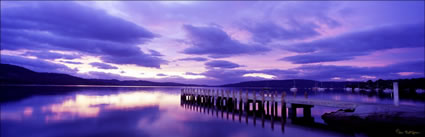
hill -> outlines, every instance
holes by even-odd
[[[29,84],[52,85],[114,85],[137,86],[199,86],[197,85],[183,84],[179,83],[167,82],[155,82],[139,80],[129,80],[123,81],[117,80],[111,79],[113,80],[99,79],[86,79],[73,76],[65,74],[55,73],[49,73],[37,72],[18,66],[7,64],[0,64],[0,84]]]

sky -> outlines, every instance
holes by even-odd
[[[425,50],[424,19],[424,1],[305,1],[132,1],[76,1],[39,2],[31,1],[23,2],[1,1],[1,63],[21,66],[39,72],[63,73],[85,78],[132,80],[147,80],[161,82],[172,82],[214,85],[256,80],[307,79],[326,81],[361,81],[383,79],[414,78],[424,77],[424,54]]]

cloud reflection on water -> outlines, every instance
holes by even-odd
[[[66,100],[61,103],[57,104],[51,104],[41,107],[42,111],[47,114],[45,118],[46,122],[55,121],[65,120],[79,118],[83,118],[96,117],[103,111],[108,110],[129,109],[140,108],[159,105],[167,105],[178,104],[178,102],[173,102],[173,100],[177,100],[171,95],[158,92],[122,92],[117,94],[103,95],[94,95],[78,94],[74,97]]]

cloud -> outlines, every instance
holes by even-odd
[[[357,56],[367,55],[375,51],[391,49],[402,48],[423,47],[425,42],[424,27],[424,23],[411,24],[392,25],[374,28],[358,31],[348,33],[334,37],[316,40],[311,42],[308,42],[282,47],[286,50],[301,53],[300,55],[291,56],[280,59],[282,60],[289,61],[293,63],[300,64],[322,62],[349,60]]]
[[[186,58],[178,59],[181,61],[199,61],[199,62],[203,61],[207,61],[208,59],[207,58],[199,57],[190,57]]]
[[[163,56],[161,53],[155,50],[149,49],[150,55],[153,56]]]
[[[71,69],[64,65],[38,59],[34,59],[17,56],[5,55],[1,55],[1,63],[6,64],[10,64],[19,66],[24,67],[31,70],[38,72],[50,72],[61,73],[74,74],[78,71],[77,70]]]
[[[235,68],[242,67],[241,65],[231,62],[223,60],[215,60],[213,61],[207,62],[204,64],[208,67],[206,68]]]
[[[189,54],[200,55],[207,55],[213,58],[220,58],[233,56],[245,54],[256,54],[265,52],[271,50],[265,47],[257,45],[252,45],[244,44],[238,41],[233,39],[225,32],[219,28],[214,26],[202,27],[198,27],[190,25],[184,25],[183,27],[187,34],[187,36],[191,44],[191,47],[184,49],[183,53]]]
[[[200,75],[202,74],[190,72],[186,72],[183,74],[188,75]]]
[[[400,63],[392,64],[387,66],[379,67],[361,67],[347,66],[325,65],[303,65],[299,67],[288,69],[275,69],[253,70],[229,69],[211,69],[199,74],[206,76],[206,78],[197,80],[207,84],[209,83],[222,84],[235,83],[244,81],[261,80],[266,80],[266,78],[258,77],[247,77],[243,75],[247,74],[258,73],[274,76],[273,80],[274,79],[307,79],[327,81],[333,80],[337,77],[344,81],[348,79],[357,80],[367,80],[374,77],[378,78],[387,79],[411,78],[418,77],[424,77],[425,73],[424,60],[420,60],[416,61],[412,61]],[[399,72],[407,72],[411,75],[403,75]]]
[[[26,52],[24,55],[30,56],[34,56],[41,59],[48,59],[52,60],[57,59],[68,59],[70,60],[80,58],[81,56],[77,54],[64,54],[52,52],[46,51],[40,51],[36,52],[32,51],[28,51],[30,52]]]
[[[83,63],[75,61],[59,61],[61,62],[69,64],[74,64],[78,65],[79,64],[83,64]]]
[[[124,64],[134,64],[140,66],[151,67],[156,68],[160,68],[160,64],[166,64],[169,62],[167,61],[162,59],[154,56],[148,56],[145,54],[141,55],[127,56],[120,56],[116,57],[110,56],[105,56],[101,57],[102,61],[110,63],[126,65]]]
[[[332,29],[343,26],[335,14],[343,4],[343,2],[317,2],[311,1],[305,2],[299,1],[292,3],[284,2],[272,3],[268,3],[262,6],[269,8],[265,9],[258,8],[253,10],[262,10],[259,17],[255,18],[245,18],[239,21],[238,25],[241,29],[246,30],[251,33],[253,41],[263,44],[267,44],[276,41],[288,41],[303,40],[320,36],[324,29],[325,30]]]
[[[292,77],[299,78],[305,78],[321,80],[328,80],[337,77],[341,78],[344,80],[349,79],[364,80],[368,80],[363,76],[371,76],[384,79],[392,79],[418,77],[424,77],[424,60],[420,60],[416,61],[412,61],[393,64],[381,67],[362,67],[346,66],[324,65],[304,65],[295,69],[300,72],[302,72]],[[407,77],[397,74],[401,72],[415,72],[415,75],[411,75]]]
[[[90,63],[91,66],[101,69],[117,69],[119,68],[108,64],[107,64],[99,62],[94,62]]]
[[[293,23],[287,27],[283,27],[275,23],[271,22],[267,22],[245,23],[242,27],[251,33],[252,33],[254,42],[255,41],[264,44],[271,42],[273,40],[297,40],[309,38],[320,35],[321,34],[314,29],[320,28],[319,27],[319,26],[313,23],[303,23],[297,22],[294,20],[292,20]]]
[[[159,73],[155,76],[168,76],[168,75],[161,73]]]
[[[103,11],[83,6],[73,2],[62,3],[54,2],[39,2],[5,9],[2,11],[3,27],[13,29],[27,29],[31,30],[36,29],[47,31],[54,34],[63,35],[76,38],[83,38],[99,40],[103,40],[117,42],[137,42],[154,38],[155,34],[133,23],[109,15]]]
[[[112,16],[101,10],[95,9],[72,2],[61,3],[57,2],[35,2],[31,3],[22,3],[18,6],[5,8],[1,8],[2,26],[1,40],[2,50],[21,50],[19,49],[40,51],[47,50],[72,51],[82,53],[93,56],[98,56],[107,63],[128,64],[133,64],[141,66],[159,68],[161,64],[166,64],[167,62],[157,56],[157,53],[147,54],[142,51],[137,45],[145,43],[158,36],[144,28],[133,23],[114,16]],[[44,58],[47,56],[40,54],[32,54]],[[46,58],[52,58],[52,54]],[[133,61],[128,60],[133,57]]]
[[[96,79],[107,79],[112,80],[110,79],[121,80],[139,80],[139,78],[134,77],[124,76],[117,74],[104,72],[96,71],[89,71],[89,72],[81,74],[80,72],[77,76],[85,78]]]

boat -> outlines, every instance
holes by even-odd
[[[381,90],[379,87],[379,84],[377,80],[377,88],[375,88],[375,92],[376,90],[377,92]]]
[[[319,86],[318,91],[322,92],[326,90],[328,88],[323,88],[323,84],[324,83],[320,82],[320,88]]]
[[[345,91],[351,92],[352,90],[352,88],[348,87],[344,89],[346,90]]]
[[[360,92],[361,88],[360,90],[360,83],[358,81],[358,85],[355,89],[354,87],[354,92]]]
[[[416,89],[416,93],[419,94],[424,94],[425,92],[425,90],[423,89]]]
[[[293,87],[291,88],[290,89],[291,92],[297,92],[298,90],[295,85],[295,80],[293,80]]]
[[[389,89],[387,88],[382,91],[385,93],[392,93],[393,91],[393,89]]]
[[[360,88],[354,88],[354,92],[359,92],[360,90]]]

